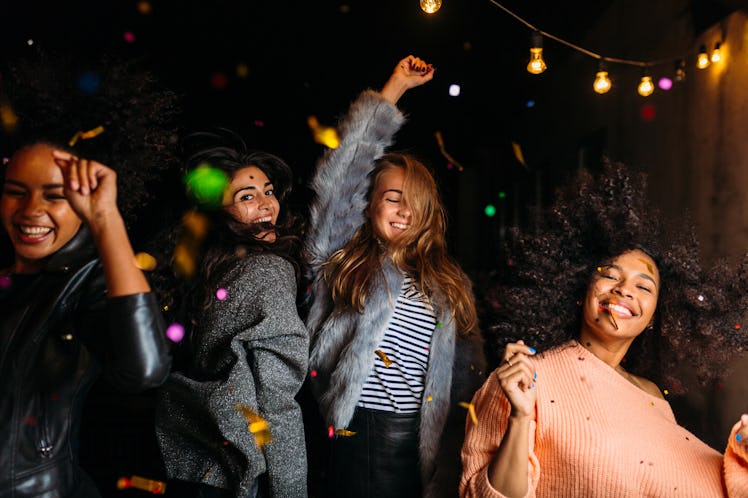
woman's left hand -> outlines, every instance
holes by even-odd
[[[736,436],[736,440],[738,441],[738,445],[747,451],[748,451],[748,414],[744,414],[741,416],[740,423]]]
[[[89,225],[112,214],[117,213],[116,196],[117,191],[116,180],[116,172],[110,168],[98,162],[78,157],[62,150],[54,150],[53,156],[56,163],[62,171],[64,180],[64,190],[66,198],[75,212]]]

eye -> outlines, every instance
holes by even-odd
[[[254,199],[254,195],[252,194],[244,194],[238,199],[241,201],[248,201]]]
[[[400,201],[400,199],[398,198],[385,198],[385,201],[392,203],[399,203]]]
[[[66,198],[64,194],[58,193],[49,193],[45,195],[46,199],[54,201],[61,200],[66,200]]]
[[[274,190],[272,189],[270,189],[265,192],[266,197],[267,196],[274,196]]]
[[[12,188],[7,188],[3,190],[3,195],[14,197],[20,197],[24,195],[24,191],[18,189]]]
[[[652,289],[651,289],[647,286],[643,285],[639,285],[636,287],[646,292],[651,294],[652,293]]]

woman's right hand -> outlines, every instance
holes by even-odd
[[[433,79],[435,69],[432,65],[417,57],[410,55],[399,61],[395,67],[392,74],[380,92],[383,97],[394,105],[399,99],[407,90],[421,85]]]
[[[521,340],[515,343],[508,343],[503,354],[501,364],[496,371],[501,388],[511,405],[511,416],[523,418],[533,416],[538,393],[535,388],[536,372],[531,357],[536,353],[534,349],[526,345]]]

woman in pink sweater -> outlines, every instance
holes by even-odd
[[[461,497],[695,497],[748,497],[748,414],[741,415],[733,428],[723,455],[680,426],[657,384],[666,387],[664,394],[679,393],[685,389],[678,377],[685,361],[703,384],[726,373],[721,365],[747,349],[748,336],[740,324],[748,309],[748,278],[723,263],[716,270],[704,271],[699,267],[697,245],[690,229],[666,236],[658,215],[645,204],[646,179],[619,165],[606,163],[598,179],[583,170],[566,192],[560,192],[538,235],[517,236],[515,260],[501,307],[507,312],[492,330],[505,347],[501,362],[472,400],[475,418],[468,418],[462,456],[464,468],[460,487]]]

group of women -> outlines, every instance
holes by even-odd
[[[390,150],[406,118],[397,105],[402,95],[434,78],[434,67],[415,56],[400,60],[382,89],[362,91],[339,124],[340,146],[323,154],[310,185],[314,194],[305,228],[282,204],[293,183],[289,166],[277,156],[250,148],[228,131],[190,135],[186,171],[208,164],[228,178],[219,203],[195,205],[204,226],[195,247],[194,273],[160,280],[154,292],[136,264],[116,199],[116,175],[110,167],[81,157],[58,140],[38,139],[20,148],[4,167],[0,214],[14,250],[14,264],[4,272],[1,300],[0,381],[3,390],[0,413],[0,496],[97,496],[77,461],[76,442],[84,397],[101,371],[126,390],[157,389],[156,434],[170,485],[185,497],[306,497],[309,477],[304,422],[297,396],[307,381],[331,441],[326,477],[329,497],[566,496],[748,496],[748,414],[737,421],[722,455],[679,426],[655,381],[670,385],[676,364],[691,360],[705,382],[720,373],[718,365],[745,350],[748,340],[737,325],[748,310],[748,282],[743,272],[728,280],[700,268],[692,239],[667,245],[656,216],[649,217],[642,187],[622,165],[607,165],[599,179],[581,173],[569,195],[560,195],[539,235],[517,234],[518,253],[502,292],[503,319],[489,328],[503,342],[503,363],[487,376],[484,345],[469,278],[447,251],[446,216],[433,175],[417,157]],[[187,329],[185,339],[171,347],[165,339],[164,307]],[[299,316],[296,288],[305,277],[310,283],[308,311]]]

